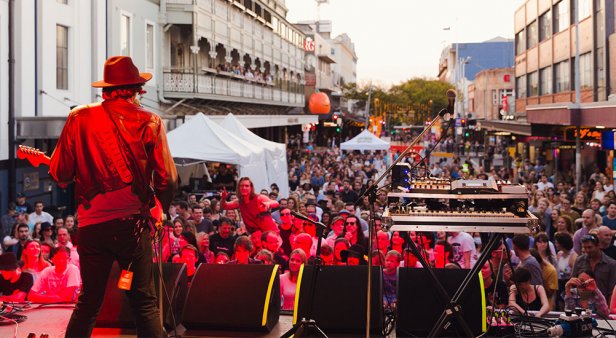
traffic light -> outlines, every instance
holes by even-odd
[[[335,121],[338,119],[338,115],[337,114],[333,114],[333,118],[332,116],[334,122]]]
[[[465,137],[469,137],[470,136],[470,132],[468,130],[464,132]]]
[[[467,119],[463,118],[461,120],[461,125],[462,127],[466,127],[466,120]]]
[[[341,128],[340,127],[336,127],[336,132],[339,133],[341,132]]]

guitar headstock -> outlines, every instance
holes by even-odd
[[[22,160],[26,159],[35,167],[37,167],[41,164],[49,164],[50,158],[43,152],[35,148],[22,145],[19,145],[17,151],[17,157]]]

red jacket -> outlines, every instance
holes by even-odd
[[[111,137],[118,131],[130,147],[138,162],[138,167],[145,179],[151,178],[150,183],[165,210],[167,210],[173,198],[177,184],[177,175],[174,163],[168,147],[164,125],[159,116],[124,100],[119,99],[77,107],[70,113],[51,159],[49,174],[62,188],[74,181],[77,204],[87,204],[96,194],[121,189],[130,184],[118,173],[117,160],[113,160],[114,144],[116,152],[121,149],[118,156],[122,156],[127,163],[132,163],[132,157],[125,152],[121,141],[118,149],[118,137]],[[103,106],[111,113],[118,127],[113,124]],[[139,177],[137,173],[132,173],[135,178]]]

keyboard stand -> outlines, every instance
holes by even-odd
[[[450,299],[447,292],[434,273],[433,269],[421,254],[413,241],[409,241],[412,252],[418,259],[421,263],[429,278],[431,278],[436,287],[441,301],[446,303],[445,308],[428,335],[428,337],[439,337],[444,329],[450,326],[454,318],[467,337],[473,337],[475,336],[464,319],[462,313],[462,307],[459,303],[460,299],[468,287],[472,279],[476,278],[484,264],[489,258],[490,254],[501,240],[504,244],[505,236],[501,233],[492,233],[481,254],[472,269],[468,272],[463,281]]]

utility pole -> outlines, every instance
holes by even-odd
[[[574,13],[575,19],[575,47],[576,51],[575,56],[574,72],[575,82],[574,84],[575,88],[575,108],[577,111],[578,120],[576,122],[576,156],[575,154],[576,162],[576,191],[580,191],[581,185],[582,168],[581,167],[581,153],[580,130],[580,123],[579,116],[581,107],[580,106],[581,102],[580,81],[580,64],[579,57],[580,59],[579,46],[579,17],[578,12]],[[577,5],[576,10],[577,12]]]
[[[365,123],[365,129],[368,130],[369,126],[369,122],[370,114],[369,110],[370,108],[371,96],[372,90],[372,86],[370,83],[369,87],[368,98],[365,105],[366,118]]]

